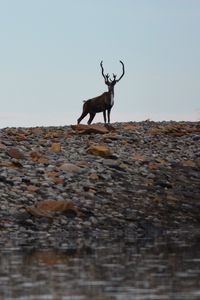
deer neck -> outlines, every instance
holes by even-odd
[[[110,101],[110,105],[113,106],[114,104],[114,87],[109,87]]]

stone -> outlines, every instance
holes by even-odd
[[[56,177],[54,177],[53,180],[55,184],[64,184],[64,179]]]
[[[70,163],[65,163],[60,166],[60,170],[70,173],[78,173],[82,172],[83,168],[80,167],[74,164]]]
[[[23,159],[25,158],[24,154],[18,149],[13,147],[9,149],[8,148],[7,154],[11,157],[17,159]]]
[[[71,210],[77,210],[73,202],[69,200],[44,200],[46,201],[41,201],[37,202],[36,207],[39,209],[47,211],[54,211],[65,212],[65,211],[70,209]]]
[[[39,189],[39,187],[33,185],[29,185],[27,188],[28,191],[32,193],[34,193],[38,191]]]
[[[71,128],[77,132],[81,133],[82,134],[93,134],[91,133],[98,134],[105,134],[109,132],[109,131],[105,126],[93,124],[94,125],[89,125],[80,124],[76,125],[71,125]]]
[[[52,213],[66,213],[70,212],[76,215],[80,215],[80,213],[78,209],[71,200],[45,200],[43,201],[39,201],[37,202],[35,207],[31,207],[27,206],[26,209],[30,214],[36,217],[46,217],[51,218],[53,217]]]
[[[22,133],[18,133],[17,135],[16,133],[16,140],[19,141],[23,141],[27,139],[27,138],[26,134]]]
[[[0,143],[0,149],[6,149],[8,147],[4,144]]]
[[[98,145],[95,144],[91,145],[88,151],[91,154],[104,157],[111,157],[112,155],[112,154],[111,150],[107,147],[103,145]]]
[[[33,161],[37,162],[41,164],[48,164],[49,162],[49,160],[43,156],[43,154],[38,151],[32,151],[30,154],[31,157]]]
[[[42,154],[38,151],[32,151],[30,154],[31,157],[33,161],[38,161],[42,156]]]
[[[99,180],[99,175],[98,177],[97,173],[91,173],[89,176],[89,178],[90,180],[95,181]]]
[[[62,152],[61,151],[61,144],[59,143],[53,143],[51,146],[51,151],[55,152],[56,153]]]
[[[193,168],[197,167],[196,162],[192,160],[185,160],[181,162],[182,165],[186,167],[195,167]]]
[[[35,207],[26,207],[26,211],[30,214],[35,217],[40,217],[53,218],[51,214],[47,211],[45,211]]]
[[[130,131],[134,131],[139,128],[139,126],[135,124],[124,124],[123,128],[125,129],[123,130]]]

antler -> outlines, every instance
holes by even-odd
[[[102,71],[102,75],[104,78],[106,86],[107,84],[108,86],[110,82],[109,81],[109,74],[104,75],[106,74],[104,74],[103,62],[102,60],[100,64]]]
[[[117,74],[116,76],[113,72],[113,80],[116,80]]]
[[[124,64],[120,59],[120,63],[122,64],[122,74],[119,79],[116,80],[116,82],[119,82],[124,75],[125,73],[125,69]]]
[[[116,79],[117,75],[113,74],[113,80],[111,80],[109,74],[104,75],[106,74],[104,74],[103,61],[100,62],[100,64],[102,72],[102,76],[104,77],[105,83],[106,85],[110,86],[111,84],[112,83],[117,84],[115,83],[119,82],[124,75],[125,73],[125,69],[124,64],[120,59],[120,63],[122,64],[122,75],[118,78],[120,79]]]
[[[102,60],[100,64],[102,71],[102,75],[106,81],[106,77],[104,73],[103,62]],[[108,73],[107,76],[108,78]]]

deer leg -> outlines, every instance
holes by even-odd
[[[107,110],[108,118],[108,123],[110,123],[110,116],[111,108]]]
[[[106,110],[103,111],[104,122],[106,125]]]
[[[81,121],[88,113],[83,111],[83,112],[79,118],[78,117],[77,123],[78,125]]]
[[[90,113],[90,117],[88,121],[88,125],[91,124],[91,123],[93,120],[96,114],[97,113]]]

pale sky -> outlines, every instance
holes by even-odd
[[[148,119],[157,120],[200,120],[200,0],[47,0],[0,0],[0,127],[15,126],[30,126],[65,125],[74,124],[81,113],[83,101],[99,95],[107,90],[101,72],[99,64],[103,60],[105,73],[117,73],[120,77],[122,69],[119,60],[125,63],[125,75],[115,88],[115,103],[111,113],[111,122],[122,121],[135,121]],[[94,122],[103,121],[102,112],[95,117]],[[87,123],[88,115],[82,122]]]

